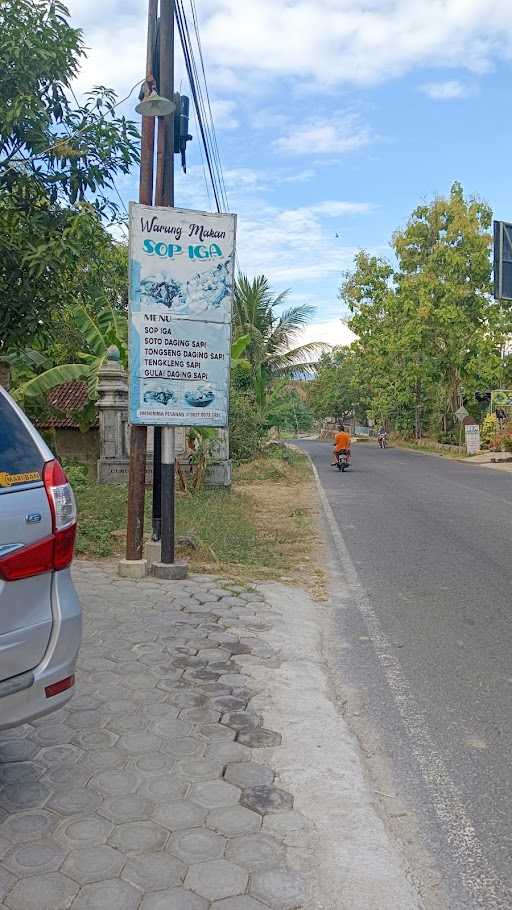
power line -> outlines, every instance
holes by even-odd
[[[198,21],[195,0],[189,0],[191,8],[195,34],[198,49],[202,72],[210,118],[214,149],[225,202],[227,210],[230,208],[226,190],[219,149],[210,98],[206,74]]]
[[[218,212],[222,210],[219,198],[219,194],[216,180],[214,174],[214,167],[207,138],[207,129],[203,117],[203,112],[197,84],[194,74],[194,68],[192,62],[192,57],[187,42],[184,20],[184,11],[181,1],[177,0],[176,7],[176,19],[185,61],[186,68],[195,108],[209,172],[216,205]]]

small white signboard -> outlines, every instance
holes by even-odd
[[[467,454],[470,455],[477,454],[481,451],[480,430],[479,426],[476,424],[465,425],[465,437]]]

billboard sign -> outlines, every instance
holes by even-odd
[[[512,224],[500,221],[494,221],[494,298],[499,299],[512,300]]]
[[[153,207],[132,203],[130,207],[129,280],[129,419],[131,423],[148,425],[226,427],[228,420],[231,326],[236,225],[236,216],[231,214],[213,214],[173,208]]]

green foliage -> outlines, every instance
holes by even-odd
[[[0,356],[16,348],[49,344],[68,305],[104,299],[115,275],[115,299],[125,301],[126,293],[119,289],[122,254],[102,224],[103,218],[118,219],[117,207],[110,199],[116,176],[127,173],[138,158],[138,135],[134,124],[116,114],[114,93],[103,87],[95,88],[83,105],[77,102],[68,86],[77,73],[85,49],[80,31],[69,26],[66,8],[52,0],[4,0],[0,5],[0,224]],[[102,271],[106,271],[106,283],[102,285]]]
[[[502,450],[508,453],[512,453],[512,435],[504,435],[501,441],[501,446]]]
[[[266,427],[260,415],[253,392],[249,390],[241,391],[233,383],[231,388],[230,403],[229,442],[231,456],[235,462],[247,461],[254,457],[259,451],[266,433]]]
[[[286,380],[281,380],[272,385],[268,392],[265,407],[265,424],[270,428],[274,427],[280,430],[289,431],[295,434],[311,430],[313,422],[313,415],[300,396],[297,390]]]
[[[309,407],[317,419],[331,418],[342,419],[354,410],[360,419],[364,418],[366,411],[363,383],[359,374],[358,365],[358,359],[355,353],[348,348],[340,348],[322,356],[318,365],[316,378],[307,385],[307,399]]]
[[[361,252],[356,258],[354,272],[346,277],[340,295],[350,315],[349,325],[358,337],[352,348],[356,361],[355,373],[361,390],[368,401],[368,412],[378,421],[386,419],[402,434],[421,436],[425,427],[434,432],[451,432],[456,409],[465,401],[469,411],[475,411],[474,394],[478,389],[496,387],[503,367],[501,352],[505,338],[512,328],[510,306],[495,302],[491,295],[491,211],[486,204],[475,198],[465,199],[461,185],[455,182],[448,198],[440,197],[415,209],[406,227],[394,234],[393,243],[397,264],[395,271],[386,261]]]
[[[481,443],[487,446],[494,444],[498,430],[498,422],[495,414],[489,414],[485,416],[482,425],[480,435],[481,439]]]
[[[100,370],[112,347],[117,348],[122,366],[126,369],[128,358],[128,340],[127,317],[109,307],[103,308],[94,319],[82,306],[76,306],[74,312],[75,326],[80,333],[85,350],[78,353],[79,363],[61,364],[34,375],[12,390],[13,397],[25,407],[37,405],[44,407],[48,393],[53,388],[64,383],[79,380],[88,381],[91,406],[78,416],[84,429],[96,419],[96,410],[94,406],[97,396],[97,386]]]

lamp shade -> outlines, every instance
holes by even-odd
[[[136,106],[135,110],[143,116],[158,117],[170,115],[176,110],[176,106],[175,102],[159,95],[154,90]]]

